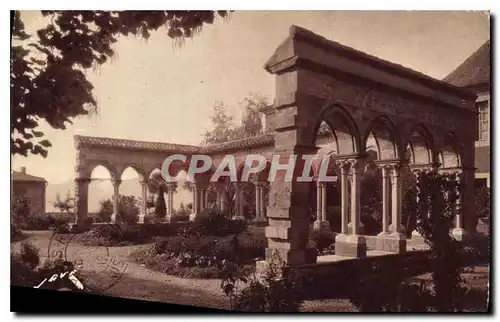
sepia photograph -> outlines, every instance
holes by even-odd
[[[492,136],[491,42],[492,16],[488,10],[425,11],[255,10],[120,10],[114,11],[10,10],[10,264],[11,312],[120,313],[128,312],[331,313],[411,313],[492,312],[491,246]]]

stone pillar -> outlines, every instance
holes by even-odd
[[[460,172],[455,173],[455,181],[456,187],[454,192],[453,192],[456,196],[456,200],[455,213],[456,211],[455,227],[452,232],[454,238],[461,241],[465,239],[467,234],[466,230],[464,229],[463,222],[463,210],[462,203],[463,197],[462,188],[463,190],[462,178],[463,174]]]
[[[192,212],[189,217],[190,222],[191,221],[194,221],[198,212],[198,189],[196,183],[193,183],[192,196],[193,196],[192,207]]]
[[[217,210],[222,213],[225,211],[224,206],[224,184],[222,183],[217,183],[216,186],[216,202]]]
[[[119,187],[121,183],[121,180],[117,179],[112,180],[112,181],[114,193],[113,198],[113,213],[111,217],[111,223],[114,224],[121,221],[119,217]]]
[[[366,239],[360,235],[359,229],[360,227],[360,176],[362,173],[364,166],[362,160],[356,158],[352,163],[351,204],[351,218],[352,234],[348,235],[338,235],[336,238],[335,249],[335,253],[342,256],[356,257],[361,258],[366,256],[367,247],[366,246]]]
[[[329,223],[326,219],[326,183],[317,181],[316,183],[317,187],[317,218],[313,225],[314,229],[318,229],[327,228],[329,227]]]
[[[309,219],[305,214],[309,212],[309,191],[311,187],[310,182],[303,182],[296,180],[301,175],[300,171],[294,171],[290,179],[285,177],[285,170],[278,170],[276,174],[275,180],[270,183],[269,203],[267,210],[268,226],[264,229],[269,242],[265,254],[265,261],[257,261],[257,273],[264,272],[267,264],[276,261],[283,262],[287,265],[292,266],[316,262],[316,249],[307,249],[309,230]],[[302,154],[313,155],[317,152],[317,147],[298,145],[296,139],[290,136],[289,132],[283,133],[277,132],[275,138],[275,153],[279,166],[289,162],[290,155],[297,155],[297,160],[295,167],[303,166]],[[290,149],[284,147],[291,147]]]
[[[349,199],[349,194],[348,187],[349,181],[348,177],[351,164],[348,162],[343,162],[341,166],[341,234],[346,235],[348,234]]]
[[[382,227],[382,231],[379,235],[385,235],[389,234],[389,218],[390,214],[389,195],[390,182],[389,177],[389,169],[387,166],[383,166],[382,169],[382,208],[383,208],[382,212],[383,222]]]
[[[86,220],[88,215],[88,187],[91,180],[90,178],[75,178],[75,194],[76,216],[76,221],[75,223],[78,230],[88,229]]]
[[[235,182],[235,203],[236,213],[234,217],[232,218],[235,220],[245,220],[245,218],[243,214],[244,213],[243,196],[243,183],[239,182]]]
[[[402,193],[401,174],[402,164],[397,164],[392,167],[392,224],[393,230],[390,235],[378,235],[376,243],[376,248],[379,250],[401,253],[406,252],[406,235],[402,232],[401,227]]]
[[[254,222],[256,225],[260,225],[266,223],[267,223],[267,218],[265,217],[264,202],[265,202],[264,197],[264,183],[262,182],[256,182],[255,184],[256,206],[256,217],[254,218]]]
[[[142,199],[141,210],[138,219],[138,224],[144,224],[144,219],[147,214],[147,190],[148,188],[147,183],[148,185],[147,181],[140,181],[142,194]]]
[[[176,185],[176,183],[168,183],[166,184],[167,190],[167,209],[165,219],[166,222],[170,222],[174,211],[173,206],[173,200],[174,192]]]

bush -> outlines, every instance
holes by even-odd
[[[13,223],[11,225],[11,242],[17,241],[23,239],[25,236],[21,229],[17,224]]]
[[[180,231],[181,234],[185,236],[193,235],[202,236],[226,236],[232,234],[238,234],[245,230],[247,225],[245,221],[233,220],[229,218],[229,216],[211,208],[206,208],[201,214],[197,215],[194,222],[190,222],[185,228]]]
[[[248,312],[299,312],[303,301],[301,291],[301,286],[297,278],[292,274],[285,272],[284,266],[279,266],[275,263],[282,262],[278,260],[270,264],[267,272],[259,279],[254,276],[250,281],[243,275],[239,267],[233,263],[229,262],[225,263],[223,271],[223,279],[221,286],[223,292],[229,297],[232,310]],[[240,283],[247,284],[241,291],[237,290]]]
[[[322,229],[313,230],[309,238],[312,242],[314,248],[315,247],[319,253],[320,253],[327,250],[334,244],[335,240],[335,233],[333,232],[328,228],[320,228]]]
[[[70,227],[68,223],[63,223],[59,225],[53,230],[57,233],[60,234],[65,234],[70,233]]]
[[[182,277],[215,278],[220,278],[222,273],[221,268],[222,264],[226,261],[233,261],[242,264],[247,275],[252,272],[255,261],[264,257],[267,244],[267,239],[264,235],[263,231],[247,231],[239,235],[235,235],[222,237],[214,236],[174,236],[157,240],[154,246],[147,250],[138,252],[133,255],[136,261],[143,264],[152,269],[159,270],[166,273]]]
[[[36,215],[31,215],[24,218],[21,218],[18,220],[20,228],[26,230],[49,230],[52,225],[53,227],[53,220],[50,218],[46,216]]]

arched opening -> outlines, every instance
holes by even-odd
[[[141,182],[144,175],[140,175],[138,171],[131,166],[128,166],[122,173],[120,178],[121,182],[119,188],[119,213],[120,219],[125,221],[130,224],[137,223],[140,212],[144,202],[142,194],[142,189]]]
[[[456,168],[460,167],[461,163],[460,154],[460,149],[459,144],[457,139],[453,133],[447,133],[444,137],[441,149],[441,168]]]
[[[366,154],[364,171],[361,178],[360,189],[360,217],[363,234],[373,236],[377,235],[382,231],[383,213],[383,198],[382,191],[383,187],[382,170],[378,165],[378,161],[388,161],[397,160],[399,156],[398,146],[395,137],[395,130],[393,125],[390,120],[384,117],[380,117],[372,120],[364,136],[364,150]],[[392,198],[391,189],[389,189],[389,200]],[[388,208],[389,214],[391,211],[389,202]],[[391,221],[392,216],[389,216],[389,221]]]
[[[111,172],[108,168],[102,165],[97,165],[92,170],[90,176],[91,181],[88,188],[88,216],[96,223],[107,223],[111,222],[111,218],[114,211],[113,200],[114,191]]]
[[[189,215],[193,213],[194,189],[194,183],[193,178],[190,177],[185,169],[181,169],[177,174],[175,178],[177,183],[176,188],[173,194],[173,205],[174,211],[173,216],[176,218],[171,220],[175,221],[185,221],[189,220]]]

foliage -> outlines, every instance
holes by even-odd
[[[314,248],[316,248],[319,253],[321,253],[327,251],[331,251],[331,248],[334,247],[335,238],[335,234],[330,228],[320,227],[322,228],[313,230],[309,237],[309,238],[313,243]]]
[[[212,208],[205,208],[201,213],[196,216],[194,222],[190,222],[185,228],[180,231],[180,234],[186,236],[192,235],[201,236],[226,236],[232,234],[237,234],[245,230],[246,226],[246,222],[238,220],[231,220],[227,215]]]
[[[205,132],[202,145],[212,145],[245,138],[255,136],[263,133],[263,125],[261,122],[259,109],[268,106],[267,98],[257,94],[250,94],[240,103],[240,107],[243,109],[244,115],[240,125],[235,126],[233,117],[227,114],[227,106],[220,102],[215,104],[213,108],[213,114],[211,119],[213,130]]]
[[[22,243],[20,253],[11,253],[11,284],[19,286],[33,287],[39,285],[45,278],[49,279],[54,274],[60,275],[61,273],[73,271],[74,267],[73,263],[65,261],[61,257],[51,260],[46,260],[41,266],[40,253],[39,249],[30,243]],[[74,291],[79,291],[79,289],[68,279],[66,274],[66,278],[59,278],[54,282],[46,282],[40,287],[44,289],[68,289]],[[84,284],[81,276],[76,277]],[[85,287],[83,291],[88,291]]]
[[[56,195],[56,201],[53,203],[54,207],[60,210],[60,212],[70,212],[74,209],[75,205],[75,198],[71,197],[70,192],[68,191],[65,199],[61,201],[61,198],[59,194]]]
[[[223,275],[221,284],[221,288],[225,294],[229,297],[232,309],[237,311],[250,312],[299,312],[302,302],[301,285],[294,274],[285,271],[285,266],[280,260],[276,259],[270,263],[267,270],[260,279],[254,275],[251,279],[248,279],[242,274],[239,265],[228,261],[224,263]],[[242,283],[246,285],[240,291],[239,287]]]
[[[128,224],[133,224],[137,223],[138,219],[138,215],[140,214],[140,209],[138,205],[139,201],[134,195],[126,196],[120,195],[119,198],[119,212],[118,210],[119,219],[117,218],[120,222],[124,222]]]
[[[118,210],[118,216],[117,221],[124,222],[129,224],[133,224],[137,223],[139,212],[140,214],[140,209],[138,205],[139,201],[135,196],[131,195],[129,196],[119,195]],[[100,208],[96,216],[99,222],[108,223],[111,221],[111,217],[114,211],[113,201],[109,199],[100,201]]]
[[[17,224],[13,223],[11,223],[11,242],[17,241],[22,239],[25,238],[25,234],[23,233],[21,229]]]
[[[244,274],[248,275],[254,267],[255,260],[263,257],[267,241],[263,233],[259,231],[249,231],[236,235],[232,235],[223,237],[211,236],[174,236],[158,239],[153,247],[148,250],[137,251],[133,256],[137,262],[144,264],[149,268],[182,277],[213,278],[221,278],[223,263],[229,260],[234,261],[238,260],[241,263]]]
[[[490,188],[485,186],[483,186],[475,189],[475,210],[478,218],[490,218],[491,208],[491,195]]]
[[[97,109],[97,102],[92,94],[93,86],[87,78],[86,70],[103,64],[115,55],[112,45],[122,36],[135,35],[148,40],[152,32],[165,25],[169,37],[182,43],[185,38],[190,38],[202,29],[205,24],[212,24],[217,14],[222,17],[228,16],[228,11],[129,11],[42,11],[42,15],[47,18],[47,25],[37,31],[37,39],[27,34],[20,13],[13,11],[10,83],[12,101],[11,106],[11,153],[25,155],[29,153],[47,156],[47,149],[52,144],[47,140],[42,138],[45,134],[37,130],[40,121],[44,120],[55,129],[66,129],[66,123],[72,124],[72,119],[81,115],[87,115]]]
[[[165,217],[166,213],[166,205],[163,188],[163,184],[159,186],[158,194],[157,198],[155,202],[155,215],[157,218],[161,218]]]
[[[461,275],[462,267],[465,263],[461,255],[462,245],[459,241],[455,240],[451,234],[457,208],[457,193],[463,188],[458,185],[454,175],[433,172],[419,174],[417,195],[419,201],[417,211],[418,220],[417,227],[418,232],[422,235],[430,248],[431,256],[431,267],[434,289],[435,309],[440,312],[447,312],[457,310],[457,302],[463,291],[461,285],[462,280]]]
[[[114,209],[113,203],[110,198],[105,200],[101,200],[100,203],[100,208],[97,214],[96,215],[97,222],[110,223],[113,212],[113,207]]]

